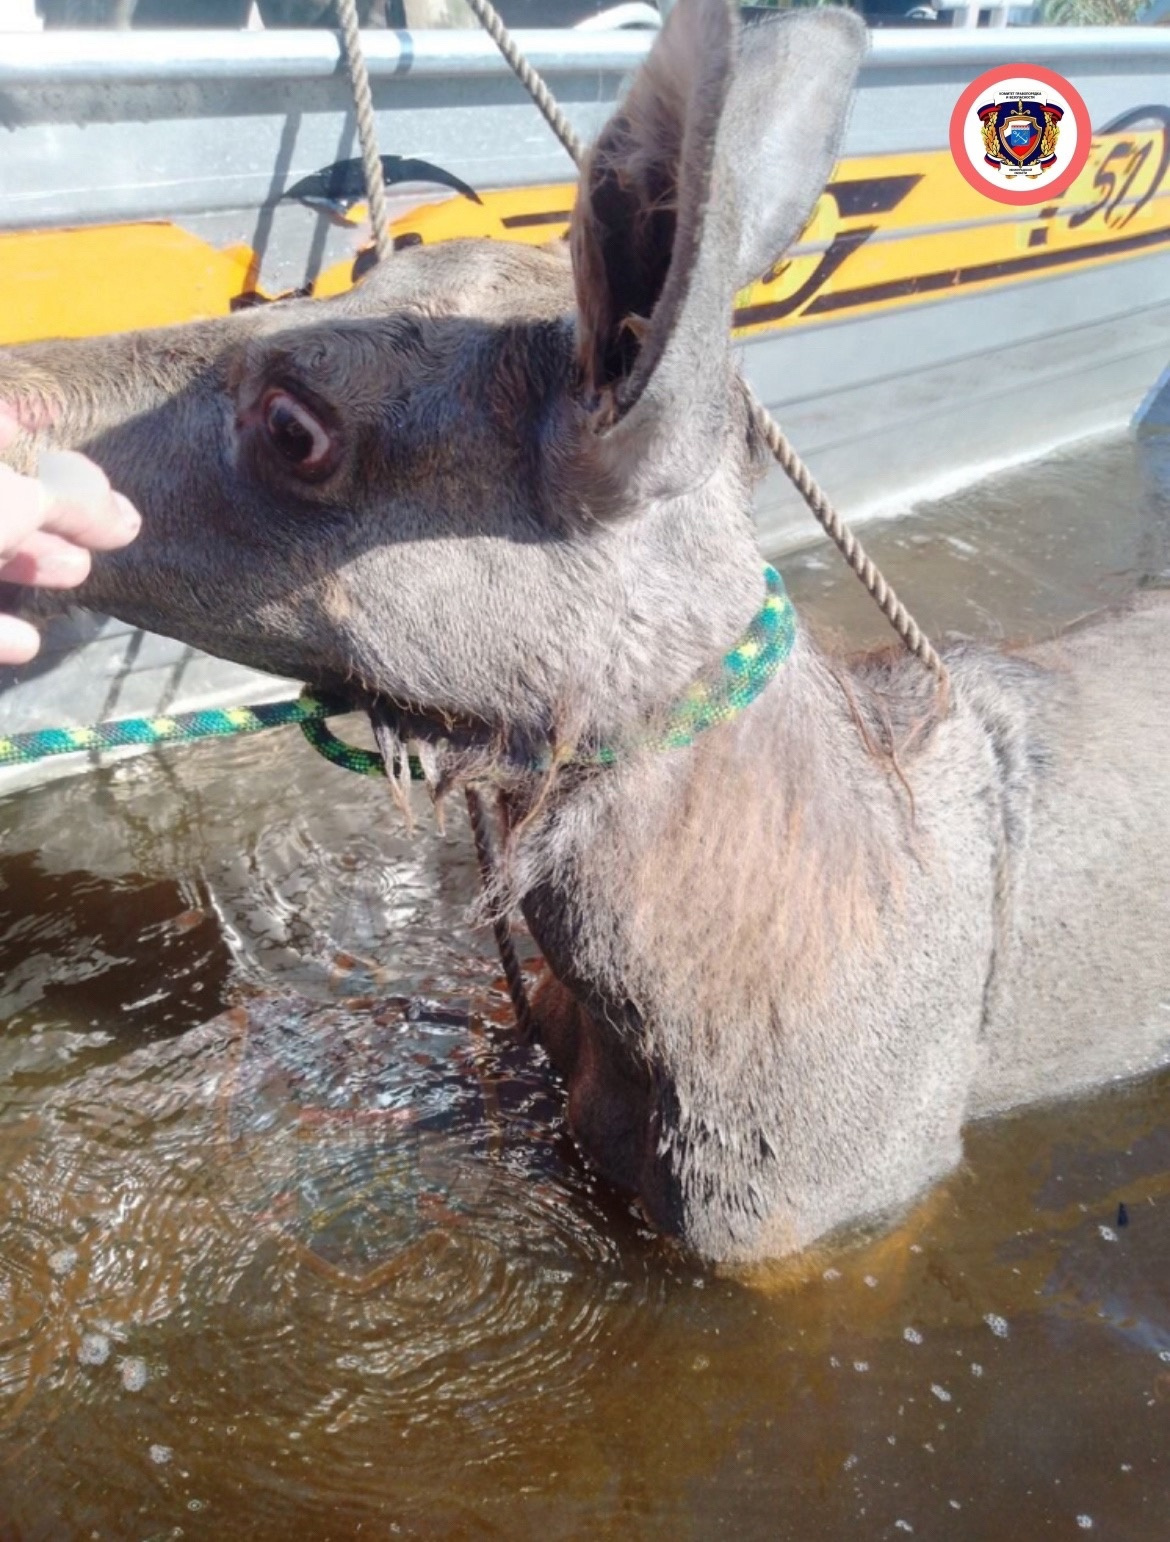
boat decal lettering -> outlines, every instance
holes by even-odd
[[[799,310],[815,295],[850,256],[871,237],[878,226],[868,226],[836,236],[827,250],[821,256],[812,272],[794,292],[779,300],[738,306],[734,315],[734,326],[742,327],[777,321]],[[784,264],[773,270],[769,277],[774,282],[788,265]]]
[[[1160,153],[1148,182],[1138,180],[1148,162],[1152,160],[1154,140],[1148,137],[1143,144],[1136,138],[1126,138],[1111,146],[1094,174],[1092,187],[1103,194],[1098,202],[1070,215],[1068,225],[1075,229],[1100,213],[1107,228],[1120,229],[1129,224],[1161,187],[1170,161],[1170,109],[1159,105],[1146,105],[1128,112],[1113,121],[1103,133],[1121,132],[1152,119],[1159,121],[1161,128]],[[1129,205],[1122,208],[1136,185],[1138,190]],[[1116,172],[1109,169],[1115,162],[1120,162]]]
[[[1139,251],[1170,243],[1170,227],[1116,240],[1105,241],[1063,250],[1051,250],[966,268],[961,267],[817,297],[806,309],[806,315],[824,314],[874,303],[942,290],[951,290],[971,284],[1012,277],[1087,261],[1099,257]]]
[[[911,173],[906,175],[897,175],[835,180],[828,185],[827,190],[833,197],[842,218],[850,218],[892,212],[922,179],[922,173]]]
[[[571,210],[556,210],[552,211],[542,211],[512,215],[506,215],[501,218],[501,223],[505,229],[519,229],[551,225],[567,225],[571,217]]]

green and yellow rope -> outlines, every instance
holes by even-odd
[[[331,733],[325,720],[355,710],[349,702],[314,695],[307,687],[296,701],[117,720],[90,727],[41,729],[0,737],[0,768],[31,764],[60,755],[229,737],[296,724],[315,750],[335,765],[366,776],[386,775],[381,755],[348,745]],[[778,571],[765,566],[766,600],[737,645],[726,654],[712,679],[696,681],[669,712],[663,729],[643,746],[657,751],[685,748],[709,728],[733,718],[760,694],[792,651],[796,635],[796,615]],[[613,765],[620,757],[620,749],[603,746],[577,758],[587,764]],[[422,769],[412,756],[410,764],[412,778],[421,779]]]
[[[91,727],[41,729],[0,737],[0,768],[35,763],[54,756],[233,736],[293,725],[299,726],[316,749],[335,763],[365,774],[384,774],[380,756],[345,745],[326,729],[324,719],[354,710],[348,703],[315,697],[307,688],[298,700],[227,709],[209,709],[179,714],[114,720]]]
[[[796,613],[779,572],[765,564],[766,599],[737,645],[723,656],[718,674],[713,679],[696,681],[670,711],[663,730],[643,746],[655,750],[673,750],[687,747],[703,732],[738,715],[762,692],[792,651],[796,636]],[[602,746],[592,758],[597,764],[612,765],[619,759],[619,750]]]

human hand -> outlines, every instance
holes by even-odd
[[[134,539],[140,527],[140,516],[125,496],[112,492],[104,473],[91,461],[74,451],[42,453],[36,477],[26,477],[0,464],[0,581],[51,588],[71,588],[83,582],[90,572],[90,551],[118,549]],[[28,663],[38,651],[40,639],[37,630],[27,622],[0,612],[0,665]],[[15,440],[21,425],[0,403],[0,454]]]

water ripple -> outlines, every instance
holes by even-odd
[[[317,1472],[314,1494],[344,1504],[367,1455],[375,1463],[390,1420],[407,1434],[458,1419],[482,1463],[517,1455],[550,1397],[562,1412],[585,1406],[600,1354],[633,1354],[655,1327],[645,1308],[664,1288],[642,1234],[561,1150],[554,1092],[541,1068],[454,1003],[395,1000],[336,1007],[291,996],[260,999],[165,1044],[152,1045],[85,1077],[23,1124],[0,1127],[0,1208],[6,1217],[0,1255],[0,1426],[23,1437],[74,1439],[76,1418],[89,1409],[86,1463],[106,1459],[121,1473],[130,1451],[160,1480],[149,1447],[190,1448],[183,1422],[239,1408],[242,1474],[266,1484],[273,1446],[292,1452],[345,1433],[345,1467]],[[163,1394],[181,1384],[177,1407]]]

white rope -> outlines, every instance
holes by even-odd
[[[584,157],[585,148],[539,73],[523,55],[502,19],[489,0],[467,0],[468,5],[529,94],[550,127],[576,165],[580,165]]]
[[[360,37],[356,0],[337,0],[345,61],[350,82],[374,242],[378,260],[382,260],[393,252],[383,171],[379,152],[368,69]]]

